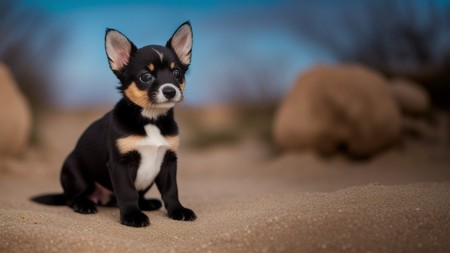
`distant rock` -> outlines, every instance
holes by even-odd
[[[401,122],[399,109],[385,79],[376,72],[362,66],[355,65],[328,66],[317,66],[300,75],[289,92],[276,113],[274,125],[274,139],[279,148],[283,150],[312,149],[325,154],[330,154],[340,151],[344,151],[349,155],[356,158],[365,158],[388,146],[400,137],[401,129]]]
[[[421,115],[426,114],[430,110],[431,104],[430,98],[428,93],[423,87],[418,84],[408,80],[404,79],[400,79],[396,78],[398,79],[394,79],[390,82],[390,86],[396,100],[403,112],[410,115]]]
[[[0,62],[0,158],[11,157],[19,155],[26,149],[29,139],[31,128],[31,113],[27,102],[25,98],[19,90],[17,85],[8,67],[4,64]]]

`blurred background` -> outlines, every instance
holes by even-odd
[[[117,92],[112,88],[117,82],[108,67],[104,49],[104,32],[107,27],[115,28],[123,32],[139,47],[151,44],[164,44],[182,22],[190,20],[194,28],[195,36],[194,54],[186,97],[186,105],[226,102],[238,95],[258,99],[258,92],[277,93],[265,95],[279,98],[289,86],[292,80],[299,71],[313,62],[330,58],[320,46],[299,37],[291,22],[302,22],[283,17],[282,13],[289,11],[294,5],[298,12],[303,9],[302,5],[277,1],[176,1],[168,3],[164,1],[51,1],[27,1],[2,1],[2,17],[1,21],[3,37],[1,45],[1,60],[11,64],[15,75],[22,76],[18,69],[27,69],[19,66],[18,60],[40,68],[26,71],[29,79],[36,84],[27,86],[24,91],[35,99],[42,96],[39,102],[62,107],[88,107],[115,103],[119,97]],[[245,85],[229,84],[237,81],[252,86],[246,83],[262,82],[273,83],[270,91],[259,91],[248,86],[244,93],[232,90]],[[258,77],[272,68],[277,74],[276,80],[268,80],[272,76]],[[307,3],[305,7],[311,8],[316,5]],[[299,13],[290,13],[295,20]],[[39,79],[29,76],[36,75]]]
[[[414,252],[450,252],[448,224],[449,213],[450,149],[450,0],[199,0],[193,1],[127,0],[0,0],[0,252],[49,250],[47,246],[67,249],[97,245],[99,251],[118,249],[148,251],[155,241],[161,250],[234,252],[263,251],[302,252],[344,251],[369,252],[397,251]],[[169,222],[163,210],[151,214],[153,228],[134,233],[128,230],[113,232],[119,214],[116,209],[103,208],[94,218],[73,216],[68,208],[48,208],[29,202],[30,196],[62,191],[58,180],[62,164],[87,126],[108,112],[121,97],[116,88],[118,81],[109,68],[104,48],[104,34],[107,27],[121,31],[139,47],[151,44],[165,44],[176,28],[187,20],[191,20],[194,36],[192,63],[186,77],[185,101],[175,109],[175,117],[180,127],[180,148],[177,152],[180,200],[199,215],[198,223],[185,226]],[[160,199],[156,186],[147,194]]]
[[[448,119],[450,108],[450,1],[442,0],[356,0],[334,1],[330,0],[274,1],[176,1],[114,0],[106,1],[0,0],[0,59],[2,63],[3,83],[8,83],[19,90],[10,91],[3,85],[1,115],[4,151],[11,149],[11,141],[6,137],[17,136],[18,126],[23,126],[23,142],[39,145],[45,143],[42,132],[49,117],[87,118],[75,132],[74,137],[92,120],[106,112],[120,97],[115,87],[118,81],[109,69],[104,49],[104,32],[107,27],[114,28],[124,33],[139,47],[149,44],[164,44],[182,22],[190,19],[194,32],[193,60],[187,78],[186,98],[177,116],[185,126],[184,140],[188,147],[208,147],[218,144],[237,143],[249,137],[269,147],[273,153],[311,149],[327,156],[334,153],[348,154],[352,159],[370,157],[380,151],[402,142],[405,136],[448,147],[450,129]],[[379,135],[387,138],[379,143],[366,138],[379,139]],[[8,92],[20,96],[16,100]]]

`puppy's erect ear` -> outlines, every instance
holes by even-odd
[[[166,46],[174,50],[174,51],[180,60],[185,66],[189,66],[191,59],[191,55],[192,45],[193,39],[192,28],[189,21],[187,21],[180,26],[175,32],[169,40]]]
[[[105,36],[105,48],[108,58],[110,67],[113,71],[118,72],[129,63],[130,57],[136,52],[137,48],[128,38],[118,31],[113,29],[107,28]]]

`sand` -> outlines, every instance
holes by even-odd
[[[96,111],[86,113],[53,113],[45,116],[42,122],[42,144],[29,150],[23,158],[17,161],[2,161],[0,168],[0,252],[364,252],[450,252],[450,151],[445,145],[425,142],[409,141],[369,161],[352,162],[342,157],[322,158],[308,152],[274,155],[270,149],[254,140],[245,140],[231,146],[219,146],[201,150],[183,148],[179,155],[179,179],[180,197],[183,204],[196,211],[198,218],[195,222],[182,222],[169,219],[164,209],[147,213],[152,224],[145,228],[131,228],[119,224],[119,209],[100,207],[98,213],[93,215],[83,215],[75,213],[67,207],[47,207],[30,202],[28,198],[36,194],[60,191],[58,176],[60,164],[84,127],[101,113]],[[159,197],[158,192],[153,189],[148,196]]]

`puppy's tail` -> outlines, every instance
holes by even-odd
[[[66,205],[67,201],[66,197],[65,195],[61,193],[62,194],[48,194],[36,196],[31,198],[32,201],[38,203],[46,205],[61,206]]]

